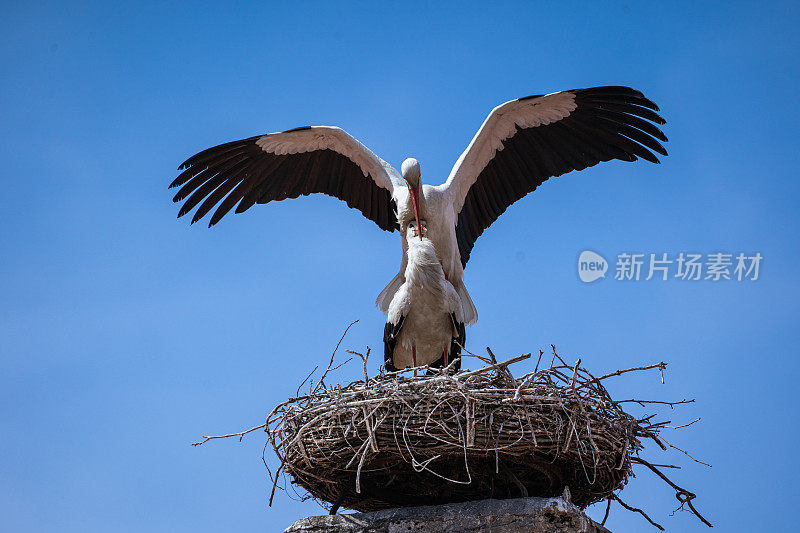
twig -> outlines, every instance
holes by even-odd
[[[487,364],[491,364],[492,362],[491,360],[473,353],[466,349],[466,348],[456,341],[456,344],[460,347],[461,351],[461,355],[464,356],[464,355],[476,358],[483,362]]]
[[[695,494],[677,485],[673,482],[664,474],[653,465],[646,461],[640,458],[631,458],[637,463],[642,464],[647,467],[669,485],[676,491],[676,497],[681,504],[680,509],[685,505],[688,505],[690,509],[703,523],[709,527],[713,527],[711,523],[706,520],[693,506],[692,501],[696,496]]]
[[[527,353],[509,359],[499,363],[494,364],[475,370],[467,372],[461,373],[457,376],[461,379],[486,372],[490,370],[506,367],[511,364],[527,359],[531,357],[531,353]]]
[[[678,469],[682,469],[681,468],[680,466],[665,464],[657,464],[653,463],[653,467],[654,466],[662,468]]]
[[[678,429],[688,427],[701,420],[701,418],[698,418],[686,424],[675,426],[662,426],[669,429]]]
[[[607,498],[607,503],[604,515],[602,520],[600,524],[604,526],[607,519],[608,518],[611,505],[612,498],[608,497],[610,498]]]
[[[352,358],[348,358],[348,359],[331,368],[331,369],[329,370],[334,371],[348,363],[352,360]]]
[[[213,436],[202,436],[203,440],[198,442],[192,443],[192,446],[199,446],[211,440],[227,438],[234,437],[238,436],[240,443],[243,439],[244,435],[252,432],[266,427],[266,423],[241,432],[229,434]]]
[[[662,531],[665,529],[660,525],[652,520],[643,510],[630,506],[624,502],[616,495],[612,494],[611,498],[616,501],[626,509],[630,511],[636,512],[642,515],[649,523],[657,528]]]
[[[324,383],[324,379],[331,370],[333,370],[332,367],[335,356],[338,349],[350,328],[355,324],[359,322],[357,318],[347,326],[333,351],[327,368],[319,380],[315,389],[316,392],[321,386],[325,387]]]
[[[367,385],[368,387],[369,379],[367,368],[367,363],[370,352],[370,348],[371,347],[367,346],[366,351],[366,355],[361,353],[349,350],[344,350],[348,353],[359,356],[363,363],[364,384],[365,388]]]
[[[302,387],[316,371],[319,367],[317,364],[314,368],[308,375],[300,384],[297,389],[296,393],[296,397],[300,397],[300,390]]]
[[[691,459],[696,462],[712,468],[711,464],[704,462],[695,458],[685,450],[682,449],[672,444],[666,439],[662,436],[660,438],[666,442],[670,447],[679,451],[683,453]]]
[[[534,372],[537,372],[539,367],[540,362],[543,355],[543,352],[540,348],[539,353],[539,354]]]
[[[658,368],[662,371],[668,364],[664,362],[659,362],[651,365],[639,367],[635,367],[622,370],[618,370],[593,379],[587,382],[588,383],[599,382],[611,377],[618,376],[629,372],[649,370],[649,369]]]
[[[575,391],[575,384],[579,367],[581,362],[581,361],[580,357],[575,363],[571,382],[570,387],[572,389],[573,395]]]
[[[274,481],[271,490],[268,502],[268,506],[271,507],[273,500],[279,477],[278,477],[285,464],[285,457],[281,459],[281,463],[275,473]]]
[[[656,404],[667,405],[673,407],[676,405],[686,404],[695,402],[695,399],[684,399],[680,401],[674,402],[648,400],[628,399],[624,400],[615,401],[613,402],[618,404],[625,403],[636,403],[641,405],[648,404]]]

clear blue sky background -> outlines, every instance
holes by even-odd
[[[347,323],[360,318],[343,347],[380,349],[383,317],[373,306],[374,297],[399,267],[399,242],[333,198],[318,197],[260,206],[209,229],[178,219],[167,187],[185,157],[220,142],[307,124],[339,124],[392,164],[415,155],[428,182],[441,182],[492,106],[523,95],[605,84],[634,85],[659,103],[666,118],[670,155],[662,165],[611,163],[553,180],[508,210],[477,243],[466,276],[481,318],[468,332],[468,347],[510,356],[555,344],[570,362],[579,357],[595,373],[664,360],[671,363],[663,387],[655,375],[619,378],[609,385],[613,395],[664,399],[697,398],[697,403],[664,415],[679,424],[702,416],[702,423],[673,433],[671,441],[715,465],[710,469],[650,447],[644,457],[683,465],[674,480],[699,494],[696,504],[723,531],[790,531],[797,495],[798,250],[798,73],[800,11],[793,3],[587,3],[397,4],[392,6],[244,3],[182,5],[34,2],[5,6],[0,26],[0,178],[2,185],[0,251],[0,528],[4,531],[276,531],[321,508],[277,495],[275,507],[266,508],[269,485],[260,457],[264,434],[190,448],[201,434],[235,431],[259,424],[270,407],[289,396],[313,366],[327,358]],[[761,252],[765,259],[758,282],[579,282],[575,262],[586,247],[612,258],[619,252]],[[669,516],[676,503],[669,487],[642,471],[621,494],[673,531],[705,531],[689,512]],[[617,532],[648,530],[642,519],[615,506],[608,525]]]

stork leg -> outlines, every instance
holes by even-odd
[[[446,368],[448,365],[449,360],[448,355],[448,348],[446,345],[444,348],[444,367]]]
[[[416,352],[416,345],[412,343],[412,364],[414,368],[414,376],[418,375],[417,374],[417,370],[416,369],[417,365]]]

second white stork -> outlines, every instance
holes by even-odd
[[[173,201],[183,201],[179,218],[197,207],[192,224],[214,210],[208,226],[212,226],[233,209],[239,214],[252,206],[320,192],[341,199],[388,232],[400,229],[403,249],[402,263],[398,274],[379,296],[376,304],[386,313],[392,298],[403,282],[407,263],[406,225],[412,220],[426,219],[429,235],[447,278],[459,295],[466,324],[474,322],[478,315],[464,285],[464,270],[476,240],[508,207],[550,178],[612,160],[634,161],[640,158],[659,164],[656,154],[667,155],[661,143],[668,139],[656,125],[665,123],[655,103],[636,90],[627,87],[613,86],[563,91],[511,100],[493,109],[441,186],[422,184],[419,162],[410,158],[404,162],[402,175],[342,129],[327,126],[305,127],[253,137],[216,146],[192,156],[181,165],[182,172],[170,185],[180,188]]]
[[[405,280],[397,290],[389,305],[384,335],[385,367],[391,371],[411,367],[423,366],[446,367],[454,360],[453,369],[458,370],[460,366],[459,354],[466,340],[461,301],[454,288],[445,278],[442,266],[437,256],[433,243],[427,236],[426,222],[422,219],[420,227],[414,220],[407,225],[407,266],[403,274]]]

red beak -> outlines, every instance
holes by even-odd
[[[418,192],[419,192],[417,187],[411,187],[409,188],[412,199],[412,202],[420,240],[423,240],[421,221],[420,223],[419,203]]]

